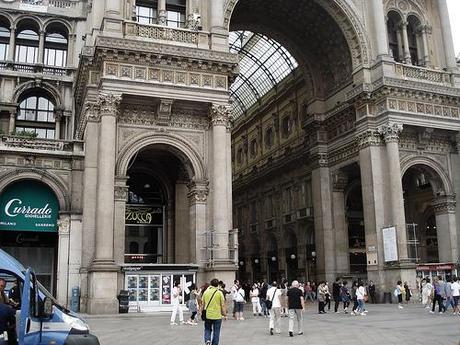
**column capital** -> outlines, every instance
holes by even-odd
[[[99,122],[100,120],[100,107],[98,103],[94,102],[87,102],[84,107],[84,111],[85,113],[84,115],[87,121],[95,122]]]
[[[386,143],[396,142],[397,144],[399,141],[399,136],[403,129],[403,125],[400,123],[390,123],[383,125],[378,128],[378,132],[382,135],[385,142]]]
[[[63,214],[61,214],[58,221],[57,220],[58,230],[58,234],[61,235],[69,235],[70,231],[70,216],[67,214],[61,215]]]
[[[119,106],[121,102],[121,94],[117,94],[111,93],[100,92],[98,96],[97,104],[99,108],[100,117],[101,116],[118,116]]]
[[[127,186],[116,185],[115,187],[114,185],[114,200],[117,201],[128,201],[128,193],[129,187]]]
[[[205,180],[203,181],[191,181],[187,186],[189,190],[188,195],[189,200],[191,204],[196,203],[204,203],[207,201],[207,197],[209,193],[209,186],[208,188],[209,182]]]
[[[455,213],[456,209],[456,198],[455,194],[451,195],[446,195],[440,196],[432,200],[432,205],[434,209],[435,215],[438,215],[451,213]]]
[[[229,104],[227,103],[223,104],[213,103],[211,107],[210,115],[212,126],[224,126],[228,128],[231,126],[231,108]]]
[[[356,143],[358,147],[359,150],[363,149],[370,146],[381,146],[382,142],[381,135],[378,130],[373,129],[369,129],[357,135],[356,139]]]

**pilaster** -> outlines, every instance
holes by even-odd
[[[434,209],[436,220],[436,227],[438,243],[439,261],[442,262],[457,262],[459,257],[458,254],[458,239],[456,223],[456,199],[455,195],[446,195],[444,196],[439,196],[433,200],[432,205]]]
[[[344,274],[349,272],[349,252],[348,230],[345,212],[345,196],[344,191],[348,183],[348,175],[342,171],[338,170],[332,174],[332,209],[334,224],[335,255],[337,276],[338,275]]]

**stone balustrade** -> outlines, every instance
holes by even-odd
[[[191,30],[178,28],[174,28],[156,25],[141,24],[134,22],[125,22],[124,27],[125,25],[124,32],[126,37],[134,37],[145,38],[164,41],[171,41],[177,43],[188,44],[197,46],[199,41],[199,33]]]
[[[443,71],[430,69],[422,67],[415,66],[398,63],[395,63],[395,73],[397,77],[414,80],[431,83],[435,83],[445,85],[452,85],[451,74],[447,72]]]

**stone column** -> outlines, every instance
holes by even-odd
[[[377,56],[388,55],[389,51],[388,39],[386,26],[385,21],[385,15],[384,8],[382,0],[371,0],[371,8],[374,27],[374,31],[375,37],[376,42]]]
[[[431,63],[430,56],[428,40],[428,33],[431,29],[428,25],[424,25],[421,29],[422,40],[423,46],[423,58],[424,66],[426,67],[430,67]]]
[[[402,35],[403,41],[404,59],[403,58],[404,63],[408,64],[412,64],[410,52],[409,47],[409,43],[407,30],[408,22],[403,22],[399,25],[401,25]]]
[[[189,243],[190,247],[190,255],[191,262],[196,262],[201,267],[203,267],[206,260],[204,250],[206,242],[206,212],[207,198],[209,191],[207,181],[192,181],[188,186],[189,190],[188,194],[189,204],[190,237],[191,239]]]
[[[16,32],[16,28],[15,26],[11,26],[10,29],[10,33],[8,57],[8,61],[12,62],[15,61],[15,46]]]
[[[118,308],[118,303],[116,298],[117,292],[117,278],[118,266],[115,265],[114,258],[114,191],[116,148],[116,117],[118,113],[118,107],[122,96],[111,94],[100,93],[98,101],[100,118],[100,126],[99,137],[100,143],[98,151],[97,188],[96,237],[95,256],[91,265],[89,313],[116,313]]]
[[[348,229],[345,212],[345,199],[344,190],[348,183],[348,176],[343,172],[339,170],[332,175],[333,192],[332,195],[332,210],[334,223],[335,245],[335,254],[337,275],[342,275],[350,272],[349,261],[349,248]]]
[[[397,235],[399,261],[407,261],[408,257],[407,246],[407,237],[405,220],[404,205],[401,170],[400,166],[399,145],[399,135],[403,128],[402,124],[396,123],[389,123],[379,128],[379,132],[383,137],[386,144],[386,151],[388,168],[389,188],[390,200],[392,220],[391,224],[396,227]]]
[[[99,121],[99,106],[95,103],[87,103],[82,114],[86,119],[86,128],[84,133],[85,151],[83,185],[83,215],[81,263],[81,300],[82,312],[87,312],[87,304],[89,296],[88,285],[87,272],[91,262],[94,257],[95,245],[96,221],[96,197],[97,175],[98,149],[99,139],[98,135]]]
[[[69,305],[68,294],[69,287],[68,286],[69,279],[68,272],[69,274],[69,269],[70,239],[70,216],[67,214],[60,214],[58,222],[58,254],[57,267],[57,299],[62,305],[67,306]]]
[[[159,0],[158,3],[158,24],[161,25],[167,25],[167,19],[166,4],[166,0]]]
[[[199,1],[197,0],[187,0],[187,28],[194,29],[198,29],[201,25],[201,18],[200,14]]]
[[[334,235],[332,227],[332,199],[330,175],[330,171],[327,165],[327,154],[324,152],[315,153],[313,160],[317,161],[317,166],[312,172],[312,188],[314,215],[315,241],[317,257],[316,268],[316,275],[318,280],[322,280],[333,281],[335,278]]]
[[[40,29],[39,36],[39,40],[38,55],[38,59],[37,63],[40,64],[44,64],[44,58],[45,40],[45,31],[41,30]]]
[[[180,180],[176,182],[175,189],[175,215],[174,228],[176,241],[175,242],[175,250],[176,256],[175,261],[177,264],[181,264],[193,262],[191,258],[190,251],[191,247],[190,243],[193,243],[194,238],[191,233],[189,216],[190,214],[188,198],[188,193],[187,182],[184,180]]]
[[[439,197],[433,201],[433,205],[436,218],[436,227],[438,243],[439,261],[442,262],[457,262],[459,257],[458,247],[457,249],[458,242],[458,238],[456,224],[456,213],[455,215],[456,206],[455,195],[444,196]]]
[[[105,0],[104,14],[103,23],[103,27],[104,35],[115,37],[121,37],[123,34],[123,30],[122,26],[124,5],[125,1],[123,0]]]
[[[72,33],[70,33],[68,39],[68,43],[67,56],[66,67],[74,67],[74,57],[76,53],[75,48],[76,38],[76,34]]]
[[[403,62],[404,61],[404,57],[403,38],[403,33],[400,25],[397,30],[397,38],[398,54],[398,58],[399,62]]]
[[[64,119],[63,112],[61,109],[55,109],[54,115],[55,119],[55,135],[54,139],[58,140],[61,139],[61,121]]]
[[[213,229],[215,246],[214,257],[216,261],[228,264],[229,262],[228,240],[229,228],[228,229],[230,215],[228,213],[228,198],[231,198],[228,192],[227,183],[227,135],[227,128],[229,124],[230,108],[228,104],[213,104],[211,110],[212,138],[212,186],[212,211]]]
[[[11,110],[10,114],[9,125],[8,134],[11,135],[14,133],[15,129],[16,118],[16,114],[17,110]]]
[[[128,200],[128,186],[126,185],[127,177],[125,176],[116,176],[115,180],[114,195],[114,260],[117,265],[124,264],[125,244],[125,223],[126,203]]]
[[[208,0],[207,2],[209,6],[208,15],[209,30],[211,33],[211,46],[213,50],[228,51],[228,35],[227,28],[223,28],[224,22],[224,6],[225,0]]]
[[[456,70],[457,66],[455,53],[451,29],[448,9],[446,0],[438,0],[438,8],[441,25],[443,45],[445,54],[446,66],[449,70]]]

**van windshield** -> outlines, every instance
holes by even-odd
[[[46,297],[50,298],[52,301],[54,306],[55,306],[59,309],[67,313],[70,313],[70,311],[66,308],[59,304],[59,303],[44,286],[38,281],[37,280],[38,287],[40,292]],[[39,297],[42,298],[42,296]]]

